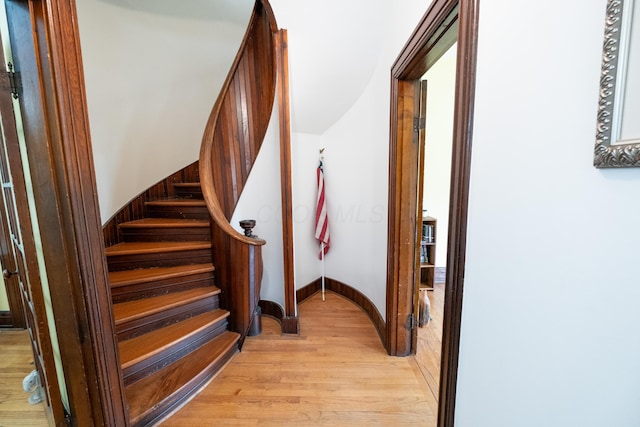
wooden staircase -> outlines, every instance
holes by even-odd
[[[279,31],[268,0],[256,0],[244,38],[205,126],[198,160],[151,187],[118,211],[103,228],[122,383],[129,412],[129,424],[135,426],[150,425],[164,418],[197,392],[241,348],[246,336],[259,333],[260,311],[259,303],[262,274],[262,246],[267,243],[246,229],[244,235],[229,223],[265,137],[274,103],[277,71],[275,34]]]
[[[199,183],[171,182],[167,198],[143,202],[142,218],[125,221],[118,224],[118,243],[108,246],[106,250],[120,360],[131,426],[149,425],[163,418],[206,383],[238,350],[239,334],[228,330],[229,312],[220,308],[220,289],[214,285],[210,220]]]

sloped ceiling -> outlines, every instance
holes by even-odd
[[[383,41],[384,33],[380,30],[385,8],[382,0],[326,0],[318,3],[305,0],[272,0],[271,4],[280,28],[288,30],[292,130],[297,132],[321,135],[349,109],[359,97],[366,86],[378,61],[378,50]],[[174,0],[100,0],[112,5],[159,15],[223,22],[246,25],[253,6],[253,0],[187,0],[178,2]]]
[[[162,15],[182,18],[197,19],[231,22],[237,24],[246,24],[254,4],[253,0],[184,0],[180,1],[170,0],[99,0],[105,3],[115,6]]]
[[[386,7],[382,0],[328,0],[317,2],[300,0],[271,0],[272,6],[280,27],[288,30],[289,48],[291,112],[293,130],[299,132],[320,135],[346,113],[360,96],[371,78],[379,59],[379,53],[383,40],[382,21]]]

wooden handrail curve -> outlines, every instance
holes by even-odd
[[[229,222],[260,148],[269,123],[275,97],[276,77],[273,34],[277,31],[276,19],[267,0],[256,0],[246,33],[206,125],[200,152],[200,176],[204,197],[213,220],[226,234],[248,245],[264,245],[265,240],[247,237],[231,226]]]
[[[231,329],[241,334],[240,346],[247,334],[258,332],[260,287],[262,272],[261,246],[267,243],[261,238],[245,236],[229,223],[263,141],[270,119],[275,97],[277,70],[274,35],[277,31],[277,24],[272,10],[267,0],[256,0],[248,26],[240,47],[207,122],[203,136],[199,159],[201,184],[204,198],[212,220],[212,237],[214,245],[214,258],[218,286],[222,289],[221,304],[231,312],[229,322]]]

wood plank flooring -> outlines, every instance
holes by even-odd
[[[0,329],[0,420],[0,427],[7,427],[28,426],[32,427],[49,426],[45,413],[44,404],[31,405],[27,401],[30,395],[24,391],[22,384],[24,377],[34,369],[33,360],[33,354],[29,342],[28,331],[24,330],[17,331]]]
[[[424,328],[419,329],[419,345],[416,357],[399,358],[387,356],[370,321],[361,310],[340,296],[327,291],[327,300],[322,302],[319,293],[299,306],[301,337],[280,336],[278,324],[273,320],[263,317],[263,335],[247,338],[244,348],[198,396],[161,425],[166,426],[356,426],[396,426],[401,425],[434,426],[436,419],[442,324],[442,304],[444,297],[444,284],[436,284],[433,292],[429,292],[432,321]],[[22,380],[33,368],[27,331],[0,331],[0,427],[27,426],[48,426],[42,404],[32,405],[27,403],[28,394],[22,390]]]
[[[427,291],[429,299],[431,303],[431,315],[432,319],[428,325],[418,330],[418,347],[416,353],[415,360],[426,383],[437,412],[437,406],[439,390],[440,363],[441,357],[443,312],[444,302],[444,283],[435,283],[433,291]]]
[[[421,342],[417,357],[398,358],[387,355],[370,320],[361,310],[349,301],[334,293],[328,291],[324,303],[318,293],[299,306],[301,336],[281,336],[276,321],[263,317],[263,332],[261,336],[247,338],[243,349],[211,383],[196,397],[163,423],[162,427],[207,426],[392,426],[404,425],[431,426],[436,425],[441,326],[442,309],[436,307],[443,285],[436,285],[434,292],[430,292],[433,321],[419,332]]]

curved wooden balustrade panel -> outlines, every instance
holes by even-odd
[[[276,78],[275,48],[273,35],[277,30],[277,24],[269,3],[265,0],[257,0],[241,46],[206,125],[200,152],[200,177],[204,198],[213,220],[212,232],[214,245],[214,258],[219,286],[223,290],[222,303],[231,313],[230,320],[231,328],[242,335],[240,345],[251,327],[252,322],[259,321],[258,313],[262,270],[261,246],[265,244],[265,240],[240,234],[229,222],[263,141],[270,119],[275,96]]]

